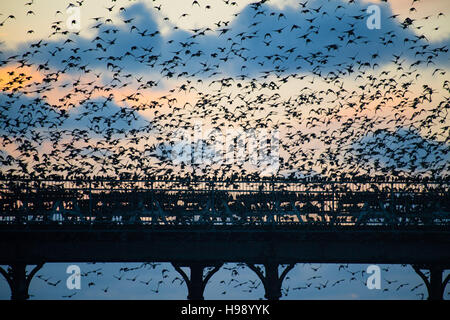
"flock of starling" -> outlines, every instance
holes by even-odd
[[[367,4],[353,0],[304,1],[293,7],[279,8],[267,0],[258,1],[241,7],[238,2],[224,0],[225,5],[240,9],[228,19],[222,18],[211,26],[183,30],[178,25],[194,14],[207,15],[215,9],[205,1],[192,1],[192,12],[185,12],[175,22],[164,15],[164,7],[174,4],[155,1],[134,2],[122,7],[110,0],[102,12],[82,12],[81,30],[74,30],[67,25],[64,10],[56,10],[46,38],[30,41],[25,37],[21,45],[12,50],[3,42],[0,47],[1,88],[0,105],[0,148],[1,175],[8,176],[82,178],[90,177],[141,178],[158,176],[167,178],[210,177],[225,179],[232,177],[260,178],[259,164],[227,163],[222,161],[176,162],[178,142],[174,138],[180,130],[189,136],[199,121],[210,130],[208,135],[186,141],[202,153],[207,153],[217,141],[220,132],[233,129],[245,132],[261,129],[279,133],[278,169],[273,176],[295,178],[301,177],[342,178],[362,177],[421,178],[447,178],[449,170],[449,108],[448,47],[445,41],[431,41],[421,32],[424,24],[441,22],[446,13],[423,16],[416,8],[420,1],[412,1],[408,16],[391,13],[388,1],[379,2],[381,10],[380,30],[367,28]],[[17,13],[0,12],[0,29],[15,22]],[[39,0],[25,2],[22,15],[33,16]],[[67,8],[84,8],[86,0],[71,2]],[[171,29],[162,33],[156,20],[160,20]],[[212,150],[224,157],[229,150],[221,147]],[[238,148],[247,148],[247,142],[236,141]],[[82,31],[87,30],[92,34],[86,38]],[[432,33],[445,26],[436,25]],[[28,30],[31,37],[36,30]]]
[[[80,299],[88,291],[93,293],[100,297],[107,298],[118,294],[114,288],[121,282],[125,282],[135,286],[145,287],[150,295],[165,293],[164,287],[171,290],[177,286],[186,286],[184,279],[170,265],[158,263],[143,263],[139,265],[129,264],[125,267],[121,267],[112,275],[105,271],[103,266],[97,264],[91,267],[89,271],[82,271],[82,290],[67,290],[63,288],[64,284],[61,279],[56,280],[51,276],[44,275],[45,269],[41,270],[34,281],[42,281],[52,287],[61,287],[64,293],[61,297],[65,299],[70,299],[80,294]],[[297,264],[295,268],[290,271],[284,279],[281,290],[282,299],[288,299],[300,295],[304,298],[309,299],[315,296],[314,292],[321,292],[331,289],[339,288],[339,292],[345,296],[346,293],[357,292],[356,288],[360,287],[369,291],[366,287],[367,274],[361,266],[345,264],[328,266],[325,271],[322,264]],[[221,266],[221,275],[217,274],[210,279],[207,285],[212,291],[205,292],[206,295],[215,294],[226,299],[229,295],[235,296],[264,295],[263,284],[256,274],[251,275],[247,274],[248,269],[246,263],[229,263]],[[425,285],[417,275],[412,282],[409,277],[395,279],[396,270],[392,270],[392,266],[385,265],[381,267],[382,276],[381,289],[375,290],[378,295],[385,296],[401,294],[412,299],[427,299],[427,294]],[[447,290],[443,297],[446,298],[450,294]],[[402,264],[402,269],[411,267]],[[204,277],[208,272],[207,267],[204,272]]]

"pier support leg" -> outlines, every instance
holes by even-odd
[[[186,274],[182,269],[181,270],[182,265],[174,264],[172,264],[175,269],[183,278],[187,285],[188,293],[187,300],[204,300],[203,296],[206,285],[212,276],[221,268],[222,264],[216,265],[212,267],[214,268],[204,276],[204,269],[209,266],[199,263],[192,263],[182,266],[190,267],[190,279]]]
[[[437,265],[425,266],[413,265],[413,267],[416,272],[423,280],[427,288],[428,294],[428,300],[443,300],[444,291],[446,286],[450,279],[450,274],[442,281],[442,276],[444,269],[442,266]],[[430,274],[428,278],[420,269],[428,269]]]
[[[265,298],[268,300],[278,300],[282,297],[281,286],[282,288],[282,283],[288,272],[294,268],[295,264],[289,264],[282,272],[280,276],[278,272],[279,263],[264,263],[265,275],[259,267],[251,264],[247,264],[248,267],[258,275],[264,286],[265,290]]]
[[[10,287],[11,293],[11,300],[27,300],[29,297],[28,291],[30,283],[33,277],[42,267],[43,263],[36,265],[28,276],[26,273],[26,264],[21,263],[10,264],[7,271],[0,267],[0,273],[4,276],[8,283]]]

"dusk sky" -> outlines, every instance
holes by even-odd
[[[449,5],[447,1],[331,1],[310,1],[300,4],[296,1],[232,2],[228,1],[160,3],[156,1],[81,1],[77,2],[29,1],[2,2],[0,85],[2,89],[2,172],[19,175],[49,176],[54,173],[67,176],[167,175],[228,176],[233,172],[243,176],[258,175],[264,171],[264,162],[250,163],[251,143],[244,141],[241,150],[246,161],[240,164],[217,161],[229,156],[225,136],[231,131],[248,133],[252,130],[266,130],[270,138],[276,130],[280,135],[277,169],[269,175],[300,177],[360,175],[444,177],[448,175],[449,154],[448,83]],[[194,167],[176,159],[192,143],[203,158]],[[370,29],[368,7],[375,2],[379,11],[379,28]]]
[[[44,266],[33,279],[29,289],[30,299],[75,299],[134,299],[174,299],[181,300],[186,299],[187,293],[186,285],[171,264],[115,263],[98,263],[94,264],[78,263],[82,274],[80,290],[67,288],[66,281],[70,274],[66,273],[68,263],[52,263]],[[368,289],[366,285],[368,274],[361,272],[367,270],[368,264],[351,264],[347,265],[329,264],[298,264],[288,274],[282,285],[283,299],[302,300],[306,299],[357,300],[422,300],[427,298],[427,291],[423,282],[410,265],[378,265],[381,269],[381,289]],[[205,289],[204,295],[205,299],[237,299],[258,300],[264,298],[264,289],[256,274],[243,264],[227,263],[211,279]],[[4,279],[0,277],[0,299],[10,299],[9,287]],[[446,301],[450,298],[450,290],[448,286],[443,296]],[[445,271],[443,277],[445,278],[449,272]],[[121,271],[128,267],[130,271]],[[26,270],[32,270],[31,266]]]

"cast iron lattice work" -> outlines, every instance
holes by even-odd
[[[448,181],[383,182],[361,181],[292,181],[274,180],[252,181],[157,180],[0,180],[0,224],[118,224],[186,225],[203,224],[234,225],[283,224],[340,225],[450,225],[450,197]]]

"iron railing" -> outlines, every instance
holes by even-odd
[[[155,225],[231,224],[293,224],[341,226],[352,225],[450,225],[450,204],[449,181],[300,181],[274,180],[247,181],[181,180],[18,180],[0,180],[0,224],[151,224]]]

